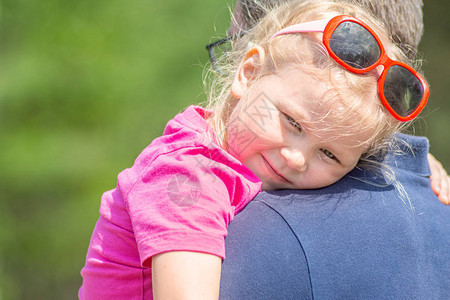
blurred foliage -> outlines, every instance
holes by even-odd
[[[114,187],[117,174],[132,164],[136,156],[152,139],[161,134],[167,120],[190,104],[204,101],[202,90],[202,67],[208,60],[204,45],[227,30],[229,16],[227,5],[235,1],[173,0],[169,1],[71,0],[1,0],[0,31],[0,299],[75,299],[81,282],[80,271],[83,265],[91,233],[97,219],[101,193]],[[448,133],[450,108],[446,98],[446,82],[450,72],[448,38],[450,21],[445,14],[450,8],[450,2],[442,2],[437,5],[425,3],[425,20],[426,32],[421,47],[425,60],[425,73],[432,86],[432,95],[423,120],[417,123],[417,132],[430,138],[433,152],[449,170],[450,164]]]
[[[0,292],[0,299],[75,299],[81,282],[80,270],[84,264],[85,256],[91,233],[97,219],[100,197],[103,192],[114,187],[117,174],[123,169],[131,166],[138,153],[154,138],[161,134],[167,120],[188,105],[203,101],[202,88],[202,67],[208,60],[205,45],[220,34],[224,35],[229,14],[226,1],[206,2],[202,0],[180,1],[63,0],[2,0],[1,4],[0,27]],[[220,26],[216,33],[214,25]]]
[[[431,87],[431,93],[428,105],[423,114],[423,120],[421,120],[415,125],[417,135],[424,135],[428,137],[430,141],[430,152],[434,154],[443,164],[446,169],[450,172],[450,103],[448,94],[450,85],[450,40],[448,34],[450,27],[450,20],[447,15],[450,11],[450,2],[446,1],[440,3],[424,0],[424,16],[425,32],[419,47],[424,59],[424,69],[425,75]]]

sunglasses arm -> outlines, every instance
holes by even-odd
[[[279,31],[269,39],[271,40],[278,36],[286,34],[297,33],[318,32],[324,32],[325,29],[331,18],[327,19],[315,21],[312,21],[304,23],[292,25],[285,28]]]

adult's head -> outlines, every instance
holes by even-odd
[[[390,33],[392,39],[410,58],[414,58],[423,32],[423,0],[385,0],[381,1],[363,0],[333,0],[337,2],[350,2],[361,6],[372,12],[384,25]],[[268,9],[275,7],[284,2],[290,2],[296,0],[237,0],[234,13],[234,18],[229,31],[230,36],[241,31],[245,31],[251,28],[267,13]],[[297,0],[299,3],[303,0]]]

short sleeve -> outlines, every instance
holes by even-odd
[[[189,251],[202,252],[224,257],[224,238],[227,233],[227,227],[233,218],[236,208],[251,200],[256,193],[238,173],[222,153],[203,147],[186,147],[162,154],[151,160],[141,157],[131,169],[126,170],[119,175],[119,182],[130,217],[142,265],[146,267],[150,265],[151,257],[162,252],[175,251]]]

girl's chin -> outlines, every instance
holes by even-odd
[[[289,189],[289,187],[285,186],[280,185],[282,184],[270,182],[265,182],[263,181],[262,185],[262,189],[263,191],[278,190],[285,189]]]

